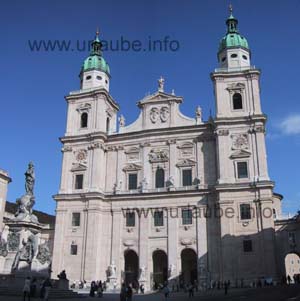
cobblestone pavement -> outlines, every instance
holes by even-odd
[[[251,300],[256,301],[300,301],[300,285],[293,285],[289,286],[273,287],[258,289],[233,289],[228,292],[228,295],[225,296],[223,291],[216,291],[210,292],[203,294],[196,293],[193,298],[188,298],[188,295],[183,293],[174,293],[170,295],[169,301],[186,301],[184,300],[206,301],[221,300],[236,301],[240,300],[247,301]],[[84,301],[96,300],[109,301],[118,301],[120,297],[116,294],[114,295],[108,294],[104,294],[103,298],[94,298],[88,297],[72,299],[49,299],[59,301],[65,300]],[[133,301],[164,301],[165,299],[161,292],[156,294],[136,295],[133,297]],[[16,297],[0,296],[0,301],[20,301],[24,299],[21,297]],[[40,300],[35,298],[34,298],[30,300]]]

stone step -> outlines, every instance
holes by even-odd
[[[50,298],[63,299],[80,298],[83,296],[79,294],[78,293],[71,290],[52,289],[53,290],[50,290],[49,296]],[[22,290],[15,289],[7,287],[0,287],[0,296],[21,296],[22,294]]]

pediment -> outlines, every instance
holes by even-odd
[[[147,96],[141,100],[137,103],[139,107],[140,107],[145,104],[164,102],[173,101],[180,103],[182,102],[182,97],[175,96],[175,95],[162,92],[161,93],[160,91],[153,94]]]
[[[135,154],[140,152],[139,148],[137,147],[132,147],[130,148],[126,150],[125,149],[125,154]]]
[[[142,166],[140,164],[132,163],[130,164],[128,164],[124,166],[123,171],[136,171],[142,169]]]
[[[196,163],[196,161],[192,159],[182,159],[184,160],[180,160],[176,165],[178,167],[183,167],[194,166]]]
[[[72,172],[81,171],[85,171],[87,168],[84,164],[78,163],[73,163],[72,169],[71,170]]]
[[[230,157],[231,159],[242,158],[246,158],[251,156],[251,153],[245,150],[238,150],[233,153],[232,154]]]
[[[180,149],[193,148],[194,146],[195,145],[191,142],[186,142],[182,143],[183,144],[176,146]]]
[[[245,84],[241,83],[234,83],[230,85],[227,87],[227,90],[241,90],[245,89]]]

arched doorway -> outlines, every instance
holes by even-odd
[[[285,260],[285,264],[286,276],[290,276],[293,282],[293,276],[296,274],[300,274],[300,258],[298,254],[294,253],[290,253],[286,255]]]
[[[195,251],[191,249],[187,248],[188,249],[184,249],[181,253],[181,267],[182,271],[181,276],[181,281],[185,284],[195,283],[193,282],[198,279],[197,278],[197,256]]]
[[[135,251],[131,250],[127,250],[129,251],[125,251],[124,255],[125,263],[125,282],[128,286],[128,284],[132,284],[134,288],[138,284],[139,266],[139,261],[138,256]]]
[[[166,280],[167,282],[168,276],[168,259],[167,255],[164,251],[160,250],[155,250],[157,251],[154,251],[152,256],[153,262],[153,279],[154,285],[163,285]]]

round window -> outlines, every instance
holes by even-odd
[[[102,77],[100,76],[95,77],[98,79],[96,80],[102,80]]]
[[[237,54],[231,54],[231,58],[236,58],[237,56]]]
[[[89,74],[89,76],[86,76],[86,80],[90,80],[92,78]]]

